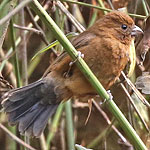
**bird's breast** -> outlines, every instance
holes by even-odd
[[[103,85],[104,87],[108,89],[116,80],[120,75],[121,72],[125,67],[129,59],[129,47],[117,41],[116,42],[114,41],[106,40],[108,41],[104,41],[99,44],[92,44],[93,46],[93,52],[91,52],[91,54],[84,57],[87,57],[86,60],[87,63],[93,72],[97,77]]]

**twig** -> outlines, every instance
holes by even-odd
[[[112,10],[115,10],[113,5],[111,1],[112,0],[107,0],[107,1],[109,4]]]
[[[23,30],[25,30],[33,32],[39,35],[43,34],[42,33],[41,31],[34,28],[28,28],[30,27],[21,26],[16,24],[12,25],[16,28]]]
[[[109,126],[111,123],[111,122],[107,115],[95,101],[92,101],[94,105],[104,118],[108,124]],[[122,135],[114,125],[112,125],[112,128],[116,133],[122,140],[125,144],[127,142],[126,138]]]
[[[76,4],[72,4],[71,9],[72,10],[68,9],[71,7],[67,5],[69,4],[65,3],[64,4],[65,8],[70,12],[68,13],[72,13],[70,14],[76,18],[75,20],[77,20],[77,23],[80,22],[79,25],[81,22],[83,26],[86,26],[82,11],[82,7],[81,9],[79,8],[80,6]],[[74,25],[73,23],[71,26],[71,30],[72,32],[76,32],[77,30],[77,29]],[[67,22],[68,24],[68,20],[66,20]],[[81,28],[82,30],[82,25]],[[79,0],[75,0],[77,1]]]
[[[75,4],[84,5],[82,6],[90,7],[104,11],[106,11],[110,12],[113,10],[109,9],[100,7],[89,4],[81,2],[74,1],[70,0],[60,0],[63,2],[67,2]],[[142,19],[146,19],[146,16],[134,14],[128,13],[128,15],[134,17]]]
[[[75,18],[66,8],[60,1],[57,1],[56,4],[56,6],[60,8],[60,9],[69,19],[77,29],[79,32],[83,32],[85,29]]]
[[[11,17],[15,15],[17,13],[24,7],[29,4],[32,0],[25,0],[22,2],[15,8],[10,12],[7,14],[9,15],[7,15],[0,20],[0,26],[10,19],[11,19]]]
[[[4,60],[1,65],[0,67],[0,71],[2,71],[5,65],[6,68],[8,67],[6,67],[8,63],[8,61],[3,59],[4,57],[5,59],[4,54],[3,52],[2,59],[3,60]],[[9,57],[14,54],[11,53],[14,53],[12,49],[13,48],[10,48],[7,53],[6,56],[7,59]],[[15,84],[16,86],[15,79],[13,72],[10,78],[13,80],[11,80],[14,86]],[[17,47],[21,41],[22,40],[21,37],[18,37],[15,44],[16,46]],[[39,16],[37,15],[32,19],[36,22],[39,20]],[[26,26],[30,28],[34,26],[32,25],[34,24],[30,23]],[[46,10],[48,9],[48,7],[47,3],[46,3],[43,8]],[[27,29],[25,33],[27,34],[28,33]],[[0,52],[0,56],[2,51],[2,49]],[[9,69],[6,69],[6,71],[7,70]]]
[[[147,132],[149,133],[149,129],[146,123],[140,113],[133,101],[133,100],[125,87],[122,83],[120,84],[123,89],[129,100],[136,112],[144,126]]]
[[[9,59],[15,54],[15,51],[9,54],[4,56],[4,52],[1,53],[2,49],[1,49],[1,51],[0,51],[0,62],[4,61],[4,60],[6,61]],[[3,57],[2,57],[2,53],[3,53]],[[2,58],[1,57],[2,57]]]
[[[138,97],[142,102],[142,103],[148,107],[149,109],[150,107],[150,105],[140,92],[138,91],[134,85],[130,80],[130,79],[127,78],[123,71],[121,73],[127,83],[132,89]]]
[[[99,4],[99,6],[105,9],[105,8],[104,4],[102,0],[97,0]],[[106,16],[107,12],[107,11],[103,11],[103,12]]]
[[[45,34],[42,29],[35,20],[33,15],[29,7],[27,5],[26,9],[31,19],[32,23],[37,29],[38,30],[42,33],[40,34],[39,34],[41,38],[46,45],[48,45],[48,42],[46,38]],[[46,10],[48,7],[49,3],[46,3],[45,8]]]
[[[20,45],[21,49],[19,50],[21,51],[20,55],[22,59],[21,63],[22,65],[22,74],[21,72],[22,76],[22,81],[23,85],[27,85],[28,83],[27,67],[27,42],[26,37],[27,39],[25,32],[20,32],[20,34],[22,41]],[[25,26],[25,19],[24,8],[22,8],[20,12],[18,13],[20,13],[19,17],[21,26]],[[24,140],[25,142],[30,145],[30,137],[26,136],[26,135],[25,133]],[[19,0],[19,2],[20,4],[22,0]],[[29,150],[27,149],[25,148],[25,150]]]
[[[65,135],[65,132],[64,134],[65,128],[65,122],[64,117],[61,121],[60,128],[60,138],[61,146],[61,150],[65,150],[66,148],[65,137],[64,139]]]
[[[142,0],[142,4],[145,12],[145,15],[148,16],[149,14],[146,4],[145,0]]]
[[[4,126],[0,123],[0,128],[5,132],[14,140],[18,143],[31,150],[36,150],[36,149],[32,147],[23,141],[13,134]]]
[[[20,33],[22,40],[21,47],[21,51],[22,65],[22,77],[23,85],[27,85],[28,83],[27,67],[27,44],[26,39],[27,41],[25,32],[21,32],[21,35]],[[20,18],[21,26],[25,26],[25,19],[24,8],[22,8],[22,10],[20,12]],[[20,4],[21,2],[21,0],[20,0]]]
[[[46,140],[43,132],[40,137],[40,141],[41,149],[43,150],[47,150]]]

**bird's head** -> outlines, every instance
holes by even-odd
[[[123,43],[127,44],[131,41],[132,37],[138,35],[139,33],[143,33],[143,32],[139,27],[134,24],[134,22],[131,17],[124,13],[119,11],[114,11],[110,13],[108,13],[108,14],[104,16],[102,25],[103,24],[105,25],[104,27],[108,33],[109,34],[113,35],[115,38],[119,40]]]

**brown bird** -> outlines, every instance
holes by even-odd
[[[72,60],[68,54],[65,52],[59,56],[49,68],[49,72],[42,79],[21,88],[15,89],[10,91],[4,95],[2,104],[4,109],[8,116],[8,121],[13,125],[18,124],[19,131],[22,133],[25,133],[30,136],[39,136],[44,129],[47,123],[49,118],[53,115],[61,101],[67,100],[73,97],[87,100],[97,95],[96,91],[90,84],[82,74],[75,64],[71,66],[69,65]],[[135,26],[134,21],[127,15],[121,12],[115,11],[106,15],[95,23],[94,25],[78,36],[72,41],[72,43],[78,51],[84,54],[84,59],[90,68],[102,84],[107,90],[114,84],[116,80],[120,75],[121,72],[125,67],[129,59],[129,53],[131,41],[133,36],[142,31],[139,27]]]

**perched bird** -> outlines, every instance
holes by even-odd
[[[59,56],[49,68],[49,72],[41,79],[24,87],[15,89],[10,91],[3,96],[2,106],[7,114],[9,123],[12,125],[18,124],[19,130],[22,134],[26,132],[26,134],[30,136],[34,136],[38,137],[43,131],[47,123],[49,118],[53,115],[61,101],[67,100],[73,97],[82,99],[87,100],[97,95],[97,91],[93,88],[80,71],[74,63],[72,66],[69,65],[72,60],[68,54],[65,52]],[[113,11],[105,16],[99,20],[91,27],[82,33],[73,40],[72,43],[77,50],[84,54],[84,59],[90,68],[102,84],[107,90],[114,84],[116,80],[120,75],[121,72],[125,67],[129,59],[129,47],[131,43],[133,36],[142,31],[140,28],[135,25],[133,20],[126,14],[117,11]]]

